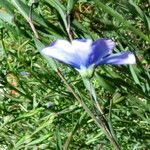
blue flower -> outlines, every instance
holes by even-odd
[[[30,76],[30,73],[28,72],[23,71],[19,73],[21,74],[19,75],[24,76]]]
[[[48,102],[47,107],[48,108],[49,108],[55,105],[54,104],[53,102]]]
[[[123,51],[119,53],[113,54],[111,54],[113,49],[115,48],[115,43],[110,39],[99,39],[93,42],[91,39],[76,39],[71,42],[64,40],[58,40],[54,41],[51,45],[43,49],[41,52],[45,55],[49,57],[64,63],[67,64],[68,64],[80,71],[82,68],[87,69],[93,66],[94,68],[100,65],[107,64],[121,65],[126,64],[134,64],[137,62],[133,53],[129,51]]]

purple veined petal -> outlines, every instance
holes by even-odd
[[[102,60],[100,59],[104,57],[109,54],[110,54],[115,47],[116,46],[114,41],[113,41],[110,39],[100,39],[96,40],[95,42],[93,42],[91,46],[92,50],[90,62],[91,64],[96,63],[98,62],[96,61]]]
[[[68,41],[64,40],[57,40],[55,41],[49,46],[43,49],[41,52],[45,55],[49,57],[59,61],[70,65],[78,69],[80,69],[80,64],[78,56],[77,56],[74,48]]]
[[[91,39],[76,39],[72,41],[72,45],[74,48],[76,52],[76,55],[78,55],[80,63],[81,65],[86,67],[87,68],[91,65],[90,62],[90,56],[92,52],[91,46],[93,42]]]
[[[136,63],[136,59],[133,53],[129,51],[124,51],[116,54],[112,54],[112,55],[105,58],[101,61],[100,60],[98,64],[95,65],[108,64],[120,65],[127,64],[135,64]]]

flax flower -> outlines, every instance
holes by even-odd
[[[117,53],[113,54],[112,52],[115,47],[115,42],[114,42],[110,39],[99,39],[95,41],[93,41],[90,39],[76,39],[71,42],[70,42],[66,40],[59,40],[61,39],[54,41],[52,44],[47,47],[44,48],[41,52],[48,57],[52,58],[66,64],[68,64],[73,67],[80,71],[83,69],[86,70],[92,66],[92,68],[94,68],[100,65],[107,64],[119,65],[130,64],[135,64],[136,62],[136,60],[134,54],[130,51],[124,51]]]

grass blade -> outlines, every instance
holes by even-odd
[[[124,27],[128,29],[134,33],[138,35],[145,40],[150,42],[150,38],[138,29],[136,28],[132,25],[124,18],[116,11],[112,9],[112,8],[108,6],[103,4],[103,3],[98,0],[94,0],[97,5],[97,7],[98,5],[100,9],[101,8],[106,12],[114,17],[120,22],[121,22]]]

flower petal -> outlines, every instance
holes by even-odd
[[[91,46],[92,44],[92,40],[90,39],[76,39],[72,41],[72,45],[74,48],[76,52],[76,55],[78,55],[79,59],[78,61],[80,61],[80,64],[85,67],[89,67],[91,65],[89,59],[90,61],[90,56],[92,52]]]
[[[90,63],[93,64],[93,63],[97,64],[98,62],[99,61],[100,61],[102,57],[104,57],[112,52],[112,51],[115,47],[115,42],[114,42],[110,39],[100,39],[96,40],[95,42],[93,42],[91,47],[92,49],[91,58]]]
[[[136,59],[133,53],[129,51],[124,51],[116,54],[112,54],[112,55],[105,58],[101,61],[100,61],[98,65],[105,64],[114,64],[118,65],[127,64],[135,64],[136,63]]]
[[[43,49],[41,52],[45,55],[49,57],[59,61],[70,65],[78,69],[80,69],[80,64],[78,56],[77,56],[74,48],[68,41],[64,40],[57,40],[55,41],[49,46]]]

